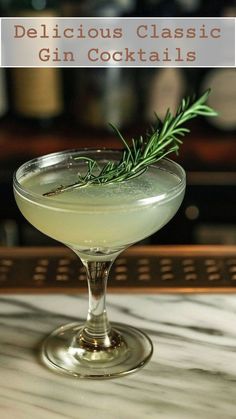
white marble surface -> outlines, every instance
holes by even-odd
[[[0,419],[59,419],[64,418],[85,419],[143,419],[147,418],[194,419],[223,419],[236,418],[236,295],[108,295],[108,310],[110,319],[132,325],[141,328],[149,334],[154,344],[154,356],[145,368],[129,376],[113,380],[99,381],[81,380],[64,377],[52,372],[41,365],[38,359],[38,346],[43,337],[60,325],[86,317],[87,303],[87,296],[62,296],[58,295],[44,296],[15,296],[9,295],[0,297],[1,320],[0,325]]]

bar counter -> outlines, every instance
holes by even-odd
[[[127,324],[141,329],[149,335],[154,345],[154,353],[150,362],[140,371],[118,379],[97,381],[68,378],[53,372],[42,365],[39,354],[40,345],[44,337],[60,325],[85,319],[87,312],[87,295],[67,286],[66,293],[52,293],[34,292],[33,288],[20,293],[18,287],[11,293],[2,280],[2,293],[0,299],[1,322],[0,347],[0,415],[1,419],[58,419],[65,418],[84,419],[95,417],[99,419],[142,419],[146,418],[191,419],[232,419],[236,417],[235,399],[236,395],[236,296],[231,285],[229,293],[225,283],[225,291],[210,286],[201,293],[192,287],[178,290],[176,287],[160,294],[156,288],[146,286],[142,291],[127,287],[120,294],[121,286],[107,295],[107,309],[110,320]],[[186,251],[193,258],[206,253],[206,248],[161,248],[154,248],[157,255],[164,254],[179,255],[181,251],[187,261]],[[219,260],[222,253],[231,270],[235,261],[235,247],[210,249],[211,257],[207,256],[208,265],[210,260]],[[0,266],[4,267],[17,252],[13,249],[0,249]],[[144,252],[147,259],[148,249],[140,248],[124,254],[129,260],[129,254]],[[60,253],[60,259],[62,250],[55,249],[55,254]],[[21,257],[24,252],[27,257],[27,250],[21,250]],[[5,274],[2,268],[2,279]],[[3,293],[6,286],[7,293]]]

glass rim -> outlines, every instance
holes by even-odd
[[[44,196],[38,193],[32,191],[26,188],[18,181],[17,176],[31,166],[50,159],[62,156],[72,155],[72,154],[85,152],[88,153],[100,153],[104,152],[114,154],[121,154],[122,149],[115,149],[103,147],[95,148],[83,147],[85,148],[80,148],[68,149],[39,156],[25,162],[14,171],[13,178],[13,185],[15,190],[26,198],[32,201],[37,200],[37,203],[42,206],[54,207],[58,204],[62,205],[62,201],[55,198],[52,199],[50,196]],[[175,172],[163,167],[161,169],[178,176],[179,180],[178,184],[168,189],[168,192],[157,195],[150,196],[143,199],[141,198],[137,200],[137,205],[140,206],[158,202],[162,203],[172,199],[184,190],[186,183],[186,173],[182,166],[170,158],[164,157],[155,163],[149,166],[152,167],[156,167],[160,166],[162,162],[169,164],[176,170],[177,169],[178,173]],[[63,208],[75,208],[76,205],[79,209],[88,208],[87,204],[81,203],[77,206],[75,202],[67,201],[63,201]],[[115,204],[106,204],[106,208],[115,208],[119,205]],[[128,207],[132,205],[131,203],[123,203],[120,207]],[[105,205],[99,204],[94,204],[94,207],[101,208]],[[42,167],[44,168],[54,166],[49,164]],[[93,207],[90,203],[89,207]],[[38,170],[43,169],[39,167]],[[123,181],[128,182],[129,180]]]

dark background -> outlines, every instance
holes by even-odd
[[[12,176],[14,171],[23,162],[39,155],[70,148],[107,146],[108,147],[120,147],[120,142],[108,127],[108,122],[113,122],[119,127],[127,138],[144,133],[151,121],[154,110],[162,116],[169,105],[173,111],[183,96],[194,93],[201,94],[204,89],[212,86],[212,93],[210,105],[220,112],[219,118],[208,120],[201,118],[190,123],[191,134],[186,137],[177,160],[187,171],[188,184],[185,198],[180,210],[173,220],[159,232],[147,240],[148,243],[181,244],[205,243],[236,244],[236,201],[235,196],[236,174],[236,76],[235,69],[166,69],[70,69],[0,69],[0,245],[50,245],[56,243],[38,232],[25,221],[16,207],[12,192]],[[91,16],[235,16],[236,6],[235,1],[167,0],[160,1],[148,0],[85,1],[23,0],[1,0],[0,5],[2,16],[32,15]]]

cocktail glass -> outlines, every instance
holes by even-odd
[[[133,179],[119,183],[87,186],[51,196],[43,196],[44,193],[63,185],[72,184],[78,179],[78,173],[85,173],[87,169],[87,162],[77,158],[83,156],[95,159],[101,167],[108,161],[119,161],[122,154],[118,151],[102,149],[93,150],[86,149],[59,152],[36,158],[22,165],[14,175],[14,191],[17,204],[24,217],[35,227],[47,235],[65,244],[79,256],[87,272],[89,297],[89,306],[87,319],[84,324],[74,323],[61,326],[45,339],[42,348],[42,358],[46,365],[61,373],[83,378],[109,378],[121,376],[136,371],[147,363],[153,352],[152,342],[146,334],[136,328],[117,323],[109,324],[105,302],[107,278],[112,264],[117,256],[127,247],[159,230],[163,226],[174,216],[182,201],[185,189],[185,172],[178,164],[168,159],[163,159],[148,168],[145,173]]]

